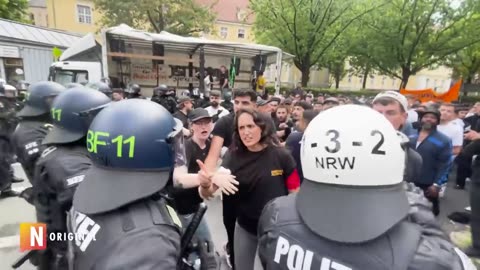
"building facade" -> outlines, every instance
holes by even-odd
[[[440,66],[422,70],[414,75],[410,76],[406,89],[410,89],[414,90],[431,88],[439,92],[449,91],[452,81],[452,69],[444,66]],[[402,81],[397,78],[380,74],[374,70],[367,76],[366,89],[383,90],[398,90]],[[348,73],[340,82],[339,89],[344,90],[358,90],[362,88],[363,82],[363,76],[356,76],[352,73]],[[347,71],[350,67],[347,61],[346,67]]]
[[[0,19],[0,78],[5,79],[7,83],[15,85],[18,81],[25,80],[30,83],[48,79],[50,65],[54,62],[53,48],[66,49],[82,37],[57,30],[50,30],[43,28],[11,21]]]
[[[30,0],[29,3],[29,17],[32,22],[33,25],[43,27],[48,27],[48,15],[46,3],[46,0]]]

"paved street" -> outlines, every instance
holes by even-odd
[[[0,270],[5,270],[10,269],[11,263],[17,259],[21,254],[19,250],[19,224],[22,222],[31,222],[35,221],[34,209],[22,199],[16,198],[0,199]],[[449,221],[445,216],[454,211],[460,211],[468,205],[468,192],[456,190],[450,186],[447,190],[446,196],[441,200],[441,215],[439,218],[444,228],[449,231],[460,229],[462,226]],[[209,202],[209,208],[207,212],[207,219],[217,250],[222,253],[222,247],[226,240],[226,234],[224,229],[222,219],[221,202],[218,198]],[[19,191],[29,186],[28,181],[14,185],[14,188]],[[22,168],[15,163],[15,171],[17,176],[21,177],[25,177]],[[35,268],[27,263],[19,269],[26,270],[31,270]]]

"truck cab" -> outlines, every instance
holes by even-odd
[[[50,67],[48,80],[57,82],[63,85],[66,85],[70,83],[78,83],[85,84],[89,82],[97,82],[101,80],[103,73],[101,59],[101,46],[96,40],[94,34],[88,34],[73,45],[63,52],[58,61],[53,63]]]
[[[84,84],[90,81],[94,81],[95,82],[100,81],[102,72],[101,65],[99,62],[72,61],[62,61],[60,62],[54,62],[50,67],[49,76],[49,80],[65,85],[69,83],[77,83]]]

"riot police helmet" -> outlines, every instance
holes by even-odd
[[[30,117],[39,116],[50,112],[51,103],[56,96],[65,90],[65,87],[55,82],[47,81],[41,81],[33,84],[29,86],[26,96],[25,106],[21,111],[17,113],[17,116],[22,117]]]
[[[345,105],[332,108],[316,116],[305,130],[301,145],[301,160],[304,176],[304,181],[296,198],[296,207],[301,218],[307,227],[318,235],[329,240],[344,243],[360,243],[372,240],[384,234],[408,215],[409,205],[403,183],[406,153],[402,147],[402,140],[389,121],[379,113],[365,106],[357,105]]]
[[[136,95],[140,94],[141,90],[141,87],[137,84],[130,84],[128,88],[127,88],[125,92],[129,93],[130,94],[136,94]]]
[[[19,81],[16,85],[16,87],[19,92],[23,91],[27,91],[30,84],[23,80]]]
[[[106,83],[104,82],[97,82],[93,83],[88,83],[86,87],[88,87],[92,89],[97,90],[101,92],[109,97],[111,97],[113,92],[112,91],[111,87]]]
[[[85,86],[79,83],[69,83],[64,86],[68,89],[80,87],[84,87]]]
[[[428,106],[427,106],[425,110],[420,112],[418,112],[419,121],[421,121],[424,116],[428,114],[430,114],[434,115],[437,120],[437,124],[441,123],[440,122],[441,115],[439,109],[432,105]]]
[[[75,209],[86,214],[92,214],[101,213],[113,210],[143,198],[148,197],[162,190],[166,185],[175,166],[185,166],[185,154],[181,121],[175,118],[159,104],[144,99],[131,99],[112,104],[97,114],[90,127],[87,136],[87,146],[93,165],[76,191],[73,203]],[[117,122],[122,118],[122,123]],[[113,196],[105,196],[109,193]]]
[[[168,90],[168,89],[167,85],[163,84],[162,84],[158,86],[153,89],[153,92],[154,96],[163,96],[167,94]]]
[[[65,144],[75,142],[86,136],[88,129],[95,114],[108,105],[112,101],[107,96],[99,91],[81,86],[82,87],[73,88],[63,92],[56,97],[52,105],[51,111],[53,122],[53,128],[47,135],[43,141],[43,144]]]
[[[8,84],[3,84],[5,85],[2,85],[5,97],[10,98],[16,98],[18,94],[18,93],[17,89],[13,86]]]

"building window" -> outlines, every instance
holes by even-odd
[[[227,38],[228,34],[228,28],[226,27],[221,27],[220,30],[220,36],[225,39]]]
[[[427,77],[426,82],[426,86],[428,89],[430,81]]]
[[[238,38],[243,39],[245,38],[245,29],[238,29]]]
[[[78,19],[79,23],[92,24],[92,14],[91,9],[89,6],[81,5],[77,5],[77,9]]]
[[[396,78],[393,78],[392,81],[392,87],[395,87],[396,82]]]
[[[352,75],[349,75],[348,78],[348,83],[351,83],[352,81]]]
[[[30,13],[29,18],[30,16],[30,20],[33,25],[35,25],[35,17],[33,13]]]
[[[385,86],[386,76],[383,76],[382,79],[382,84],[381,82],[382,87]]]
[[[375,77],[371,75],[370,78],[370,85],[373,86],[374,85],[374,81]]]

